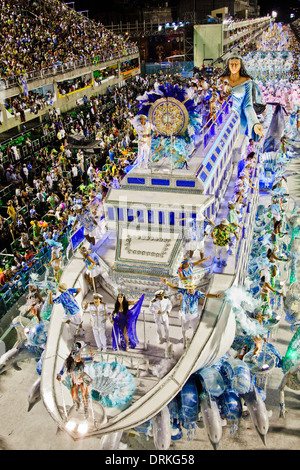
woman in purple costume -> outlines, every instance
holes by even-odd
[[[138,317],[140,313],[144,297],[144,293],[137,302],[128,301],[123,293],[119,293],[117,298],[112,316],[112,321],[113,325],[112,332],[112,344],[114,351],[120,347],[128,351],[129,347],[134,349],[139,342],[136,333],[136,325]],[[133,304],[132,308],[128,307]]]

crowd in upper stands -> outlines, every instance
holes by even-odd
[[[135,44],[127,39],[108,30],[101,25],[70,8],[64,3],[57,0],[34,1],[26,0],[0,0],[0,19],[1,23],[0,38],[0,77],[5,78],[16,76],[21,76],[32,71],[43,69],[47,70],[54,69],[63,63],[74,63],[89,59],[104,60],[110,59],[111,55],[118,54],[122,55],[135,47]]]

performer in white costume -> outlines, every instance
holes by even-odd
[[[140,168],[148,168],[150,156],[151,146],[151,136],[152,124],[148,121],[146,121],[146,115],[138,115],[133,119],[129,120],[135,129],[138,135],[138,152],[137,163]]]
[[[155,293],[155,296],[150,303],[149,308],[154,317],[156,325],[159,341],[161,344],[164,340],[169,341],[169,315],[172,309],[172,304],[168,297],[165,296],[163,290],[160,290]],[[165,337],[163,339],[162,329],[162,325],[164,329]]]
[[[97,293],[96,292],[93,296],[94,301],[89,303],[85,303],[85,310],[89,312],[90,316],[90,321],[92,328],[95,341],[99,350],[106,351],[107,346],[106,333],[106,319],[107,321],[106,306],[102,301],[102,295]]]

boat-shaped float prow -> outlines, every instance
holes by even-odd
[[[230,347],[234,338],[235,330],[235,318],[229,305],[221,299],[215,298],[207,298],[204,304],[199,324],[186,349],[181,342],[181,327],[176,325],[172,328],[173,338],[177,350],[175,356],[165,357],[168,344],[155,350],[155,354],[149,345],[141,351],[117,352],[108,349],[107,353],[95,352],[93,361],[117,362],[125,366],[134,377],[135,389],[131,399],[126,405],[117,407],[103,407],[93,399],[90,405],[89,419],[78,412],[74,414],[72,409],[73,403],[69,389],[56,378],[74,342],[74,330],[62,322],[63,310],[60,305],[54,305],[48,335],[48,339],[43,361],[41,388],[41,392],[44,403],[48,411],[59,427],[76,439],[82,438],[82,428],[86,437],[105,434],[133,428],[152,418],[174,398],[192,373],[201,368],[211,365],[226,353]],[[217,292],[231,286],[233,279],[232,275],[214,274],[210,282],[210,292]],[[82,264],[81,260],[74,258],[64,274],[70,283],[70,276],[67,271],[78,272],[78,263]],[[80,295],[84,297],[85,293],[83,277],[81,273],[75,280],[72,287],[82,287]],[[155,375],[153,371],[157,365],[164,365],[165,371],[164,375]],[[153,327],[153,321],[148,324],[146,318],[146,329]]]

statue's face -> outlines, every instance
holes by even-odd
[[[229,60],[229,68],[230,72],[234,74],[239,72],[241,67],[241,63],[240,59],[234,58]]]

